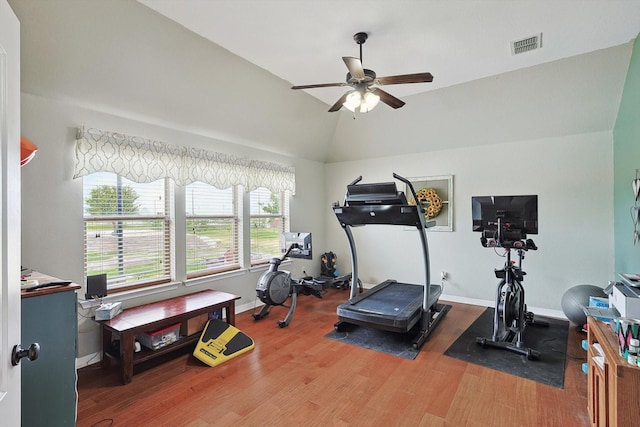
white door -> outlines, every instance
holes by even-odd
[[[19,426],[21,417],[21,366],[12,366],[11,359],[14,345],[20,344],[21,329],[20,318],[20,291],[19,287],[20,263],[20,180],[19,157],[20,125],[20,45],[19,22],[6,0],[0,0],[0,174],[1,178],[0,193],[0,296],[0,414],[2,425]]]

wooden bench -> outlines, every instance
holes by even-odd
[[[123,384],[131,383],[134,366],[195,343],[199,340],[200,332],[188,334],[188,321],[203,314],[212,312],[224,308],[224,316],[228,324],[235,325],[235,301],[241,297],[225,292],[210,290],[195,293],[127,309],[112,319],[99,322],[102,326],[102,367],[107,369],[110,365],[110,359],[117,359],[120,363]],[[180,337],[178,341],[156,350],[143,348],[138,352],[134,351],[134,345],[135,335],[167,327],[180,322]],[[114,335],[120,339],[119,354],[114,354],[111,350]]]

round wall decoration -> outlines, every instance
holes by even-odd
[[[422,188],[416,192],[418,202],[422,205],[425,210],[425,218],[430,219],[435,218],[440,212],[442,208],[443,204],[441,198],[433,188]],[[415,204],[415,199],[414,201],[412,197],[411,204]]]

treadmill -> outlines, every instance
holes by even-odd
[[[409,205],[404,192],[398,191],[395,182],[359,184],[361,176],[348,185],[343,206],[336,203],[333,207],[334,212],[347,237],[351,252],[352,272],[350,299],[336,308],[339,321],[335,325],[336,331],[346,331],[350,325],[355,325],[401,333],[413,333],[412,346],[418,350],[427,339],[437,324],[452,306],[437,303],[442,291],[442,286],[430,284],[430,271],[426,227],[435,225],[435,221],[426,222],[422,205]],[[420,236],[425,273],[425,282],[421,284],[408,284],[389,279],[356,296],[359,273],[356,248],[351,228],[371,224],[408,226],[415,227]],[[414,200],[419,200],[410,181],[394,173],[392,177],[405,183],[412,193]]]

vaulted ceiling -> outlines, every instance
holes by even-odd
[[[356,32],[368,32],[369,38],[363,46],[363,64],[382,76],[430,71],[435,76],[432,83],[386,86],[385,90],[399,97],[443,88],[623,44],[635,38],[640,30],[640,0],[593,1],[589,0],[483,0],[249,0],[138,0],[144,4],[202,36],[294,85],[344,82],[347,70],[340,57],[347,56],[359,57],[359,48],[352,38]],[[319,88],[306,91],[331,106],[345,92],[346,88]],[[511,53],[512,42],[541,35],[541,48],[517,55]]]
[[[613,131],[634,41],[640,31],[640,0],[138,0],[55,0],[8,0],[21,22],[21,90],[26,93],[207,138],[207,146],[229,142],[274,153],[322,162],[336,162],[604,131]],[[340,57],[360,55],[352,35],[363,30],[370,35],[363,47],[363,64],[381,76],[429,71],[434,75],[434,82],[383,87],[408,104],[396,110],[384,105],[354,117],[349,111],[326,112],[347,89],[343,87],[292,91],[290,86],[344,81],[347,69]],[[541,48],[512,56],[511,42],[541,34]],[[142,136],[162,139],[164,134],[144,128]],[[129,124],[119,131],[134,131],[138,126]]]

